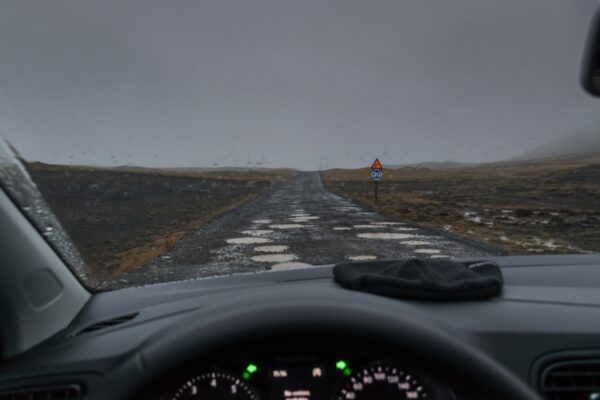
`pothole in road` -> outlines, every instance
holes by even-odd
[[[413,252],[420,254],[436,254],[440,253],[440,250],[434,249],[417,249]]]
[[[404,241],[400,242],[400,244],[412,246],[429,245],[433,244],[432,243],[427,241],[411,240],[407,241]]]
[[[355,255],[353,256],[348,256],[348,259],[354,261],[362,261],[373,260],[377,259],[377,257],[372,255]]]
[[[276,224],[268,226],[273,229],[297,229],[305,227],[307,225],[295,224]]]
[[[262,246],[256,247],[255,246],[254,251],[259,252],[274,253],[278,253],[286,251],[289,247],[285,245],[268,245],[266,246]]]
[[[256,237],[243,237],[241,238],[234,238],[228,239],[225,241],[229,244],[258,244],[269,243],[273,241],[271,239]]]
[[[280,263],[293,261],[299,258],[294,254],[266,254],[264,255],[259,255],[251,257],[252,260],[256,262],[271,262]]]
[[[333,227],[333,230],[340,231],[345,231],[350,230],[353,228],[347,227]]]
[[[399,240],[412,238],[417,237],[416,235],[399,233],[376,232],[370,232],[366,233],[360,233],[356,236],[360,238],[373,239],[387,239],[385,240],[393,239],[397,239]]]
[[[247,230],[242,232],[242,234],[246,235],[255,236],[262,236],[270,234],[275,232],[272,230]]]
[[[268,224],[272,222],[272,220],[268,219],[260,219],[256,220],[251,221],[256,224]]]
[[[300,262],[286,262],[282,263],[279,263],[272,266],[271,265],[271,270],[275,271],[278,270],[283,270],[296,269],[313,267],[313,265]]]

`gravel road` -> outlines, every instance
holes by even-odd
[[[367,209],[326,190],[317,172],[300,172],[291,180],[241,206],[222,215],[203,227],[191,232],[178,242],[170,251],[147,264],[120,277],[118,281],[110,284],[127,286],[244,272],[285,269],[337,263],[352,260],[386,259],[408,257],[436,258],[455,257],[477,257],[495,254],[494,250],[483,245],[452,236],[446,232],[428,229],[400,221],[392,221],[372,210]]]

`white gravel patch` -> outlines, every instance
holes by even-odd
[[[417,249],[413,252],[420,254],[436,254],[440,253],[440,250],[434,249]]]
[[[259,255],[251,257],[252,260],[256,262],[268,262],[281,263],[293,261],[299,258],[294,254],[266,254],[264,255]]]
[[[347,227],[334,227],[333,230],[340,231],[345,231],[350,230],[353,228]]]
[[[268,224],[272,222],[272,220],[268,219],[260,219],[256,220],[251,221],[256,224]]]
[[[348,256],[348,259],[354,261],[360,261],[373,260],[377,259],[377,257],[372,255],[355,255],[353,256]]]
[[[360,238],[373,239],[381,239],[388,240],[392,239],[401,240],[413,238],[417,237],[416,235],[400,233],[375,232],[371,232],[367,233],[360,233],[356,236]]]
[[[285,270],[296,269],[313,267],[314,266],[306,263],[298,262],[284,262],[286,263],[281,263],[271,266],[271,270],[275,271],[276,270]]]
[[[271,239],[256,237],[242,237],[240,238],[234,238],[228,239],[225,241],[229,244],[258,244],[269,243],[273,241]]]
[[[272,230],[246,230],[241,233],[245,235],[256,236],[262,236],[270,234],[275,232]]]
[[[255,247],[254,250],[256,252],[277,253],[280,253],[286,251],[289,247],[285,245],[266,245],[268,246],[263,246]]]
[[[276,224],[268,226],[273,229],[297,229],[305,227],[307,225],[295,224]]]
[[[432,243],[427,241],[411,240],[407,241],[404,241],[400,242],[400,244],[412,246],[431,245]]]

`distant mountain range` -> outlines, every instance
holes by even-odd
[[[577,134],[563,137],[549,142],[543,145],[506,160],[488,163],[464,163],[451,161],[435,162],[423,162],[410,164],[392,165],[387,165],[386,168],[422,168],[436,170],[465,168],[485,165],[489,166],[542,161],[563,161],[588,160],[592,159],[600,162],[600,132],[591,132],[593,133]]]
[[[541,146],[510,159],[507,161],[525,161],[552,158],[562,158],[574,156],[600,156],[600,130],[596,132],[566,136],[547,143]]]

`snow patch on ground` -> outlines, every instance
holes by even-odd
[[[349,256],[348,259],[354,261],[360,261],[373,260],[377,259],[377,257],[372,255],[355,255],[353,256]]]
[[[260,219],[256,220],[251,221],[256,224],[268,224],[272,222],[272,220],[268,219]]]
[[[297,229],[305,227],[305,225],[297,224],[276,224],[268,226],[273,229]]]
[[[280,263],[293,261],[299,258],[294,254],[266,254],[262,255],[252,256],[251,259],[256,262],[271,262]]]
[[[382,226],[391,225],[404,225],[404,223],[396,222],[387,221],[383,221],[381,222],[371,222],[371,224],[376,225],[384,225]]]
[[[432,243],[427,241],[411,240],[407,241],[404,241],[400,242],[400,244],[412,246],[429,245],[433,244]]]
[[[277,270],[285,270],[296,269],[312,267],[314,266],[312,265],[300,262],[285,262],[283,263],[276,264],[270,267],[272,271]]]
[[[287,250],[289,247],[285,245],[266,245],[268,246],[263,246],[255,247],[254,250],[256,252],[277,253],[283,252]]]
[[[333,230],[340,231],[345,231],[350,230],[353,228],[347,227],[334,227]]]
[[[262,236],[270,234],[275,232],[272,230],[246,230],[241,233],[245,235],[256,236]]]
[[[440,250],[434,249],[417,249],[413,252],[420,254],[439,254],[440,252]]]
[[[228,239],[225,241],[229,244],[258,244],[269,243],[273,241],[270,239],[255,237],[243,237],[241,238],[234,238]]]
[[[399,233],[374,232],[373,233],[369,232],[370,233],[360,233],[356,236],[360,238],[373,239],[383,239],[387,240],[392,239],[402,240],[417,237],[416,235]]]

